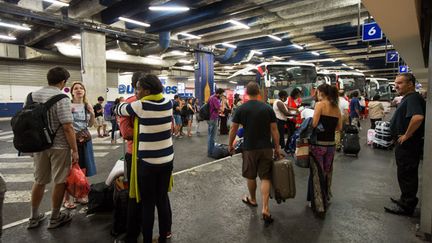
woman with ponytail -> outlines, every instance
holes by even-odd
[[[310,201],[310,206],[316,215],[323,217],[328,207],[331,195],[331,191],[330,189],[332,177],[333,162],[335,151],[335,131],[340,131],[342,127],[342,122],[340,110],[338,106],[338,92],[336,87],[326,84],[322,84],[317,89],[318,101],[315,106],[315,110],[313,118],[312,125],[316,133],[316,141],[311,141],[310,150],[311,157],[309,182],[307,199]]]

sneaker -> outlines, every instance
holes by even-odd
[[[27,229],[32,229],[38,227],[43,220],[45,220],[46,216],[44,213],[40,213],[36,218],[29,218],[29,222],[28,223]]]
[[[68,213],[60,212],[58,217],[54,219],[52,217],[50,220],[49,224],[48,229],[54,229],[64,225],[65,224],[71,221],[72,218]]]

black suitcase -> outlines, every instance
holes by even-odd
[[[215,144],[214,148],[212,152],[211,157],[215,159],[220,159],[225,157],[230,156],[229,150],[228,149],[228,145],[224,144]]]
[[[361,148],[360,147],[360,139],[358,134],[346,133],[345,134],[343,140],[343,145],[342,143],[343,149],[343,153],[357,156]]]
[[[113,186],[107,186],[104,181],[96,184],[92,184],[90,187],[90,191],[88,197],[88,209],[86,213],[88,214],[92,214],[98,212],[108,212],[113,210]]]
[[[117,183],[124,183],[122,177],[118,177],[120,178],[117,178],[114,184],[113,203],[114,208],[113,213],[113,221],[111,233],[113,236],[117,236],[121,234],[126,233],[127,225],[127,214],[128,208],[129,192],[128,188],[120,188]]]

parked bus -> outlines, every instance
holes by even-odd
[[[232,81],[235,81],[240,84],[245,84],[250,81],[255,81],[259,83],[261,88],[261,94],[262,98],[270,103],[274,100],[278,98],[278,94],[280,90],[285,90],[289,93],[295,88],[301,89],[302,93],[302,103],[309,106],[312,102],[314,93],[315,93],[314,86],[316,79],[316,74],[317,76],[315,65],[296,62],[265,62],[253,67],[252,66],[238,71],[228,78]]]
[[[317,78],[315,86],[317,86],[325,81],[327,83],[331,85],[335,85],[339,89],[343,89],[348,96],[355,91],[359,91],[363,96],[366,92],[365,85],[366,82],[364,73],[349,71],[344,71],[324,70],[320,70],[317,75]]]
[[[391,100],[394,87],[392,88],[387,78],[374,78],[370,77],[372,78],[366,78],[366,84],[367,82],[366,88],[366,92],[367,96],[369,99],[373,98],[376,94],[380,95],[380,100],[387,101]]]

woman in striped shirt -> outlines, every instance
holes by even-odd
[[[171,222],[171,214],[168,195],[168,190],[173,167],[174,152],[171,134],[172,104],[170,100],[163,97],[162,92],[163,87],[157,76],[149,74],[140,78],[137,83],[137,96],[140,100],[130,103],[122,103],[116,108],[116,113],[121,116],[134,116],[134,139],[129,198],[135,198],[142,206],[142,231],[145,243],[152,242],[152,232],[154,221],[154,210],[156,205],[158,211],[159,229],[160,236],[158,241],[163,243],[170,234]]]

